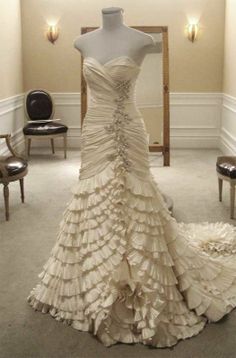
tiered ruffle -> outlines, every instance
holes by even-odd
[[[49,258],[40,275],[40,282],[31,292],[27,300],[33,308],[44,313],[48,312],[56,319],[64,322],[79,330],[93,332],[107,347],[117,342],[131,343],[140,342],[157,347],[173,346],[180,339],[184,339],[198,334],[203,328],[207,320],[216,321],[236,306],[236,259],[226,260],[219,255],[211,258],[208,252],[203,250],[202,243],[196,238],[206,229],[199,225],[194,226],[179,224],[172,218],[154,179],[151,174],[141,179],[129,172],[123,173],[120,161],[113,161],[101,172],[87,179],[79,180],[73,190],[73,196],[64,213],[57,239]],[[223,224],[218,224],[213,231],[209,225],[209,239],[226,230],[232,240],[231,245],[235,240],[235,231]]]

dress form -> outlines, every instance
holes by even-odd
[[[83,57],[93,57],[102,64],[104,64],[114,58],[121,56],[127,56],[134,60],[140,66],[146,53],[155,48],[156,43],[152,36],[141,31],[131,28],[124,24],[123,19],[123,9],[119,7],[102,8],[102,26],[94,31],[79,36],[74,42],[74,47],[80,51]]]

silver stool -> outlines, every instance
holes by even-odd
[[[219,201],[222,201],[222,196],[223,180],[229,181],[230,185],[230,208],[231,206],[230,215],[231,219],[235,218],[234,217],[235,196],[236,174],[236,157],[232,156],[221,156],[217,158],[216,167],[216,169],[218,177],[219,193]]]

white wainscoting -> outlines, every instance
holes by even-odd
[[[20,94],[15,96],[0,100],[0,134],[4,134],[9,133],[13,136],[11,139],[13,146],[21,151],[23,143],[23,136],[22,129],[24,121],[23,94]],[[3,155],[7,153],[7,149],[5,144],[5,140],[0,140],[0,155]]]
[[[221,93],[170,93],[170,139],[172,148],[218,148],[220,131],[222,97]],[[70,147],[78,147],[80,144],[80,93],[53,93],[56,107],[56,116],[61,118],[63,123],[69,125],[68,142]],[[147,107],[144,103],[138,107]]]
[[[68,148],[80,148],[81,124],[81,107],[80,103],[81,103],[80,93],[52,93],[54,99],[55,105],[55,118],[61,118],[61,123],[62,123],[68,126]],[[58,139],[57,141],[60,147],[64,144],[61,139]]]
[[[226,94],[223,94],[222,113],[221,131],[220,136],[220,147],[221,151],[225,154],[232,155],[236,155],[236,98]]]
[[[211,93],[170,93],[170,140],[172,148],[221,148],[223,152],[236,152],[236,121],[234,117],[236,116],[236,99],[232,97],[224,95],[222,107],[222,93]],[[61,122],[65,124],[69,127],[68,136],[68,148],[80,148],[81,125],[80,112],[80,93],[52,93],[55,104],[55,118],[61,118]],[[22,127],[24,122],[23,95],[21,94],[16,96],[6,99],[0,101],[0,133],[9,132],[13,133],[13,140],[14,144],[23,145],[23,141]],[[40,141],[36,140],[31,142],[33,147],[45,146],[49,148],[50,144],[47,140]],[[59,138],[55,143],[57,147],[62,147],[62,142]],[[0,143],[0,154],[3,153],[3,145]],[[221,128],[221,113],[223,117],[222,120],[222,131]]]
[[[170,142],[172,148],[218,148],[219,144],[219,139],[221,120],[221,113],[222,97],[221,93],[170,93]]]

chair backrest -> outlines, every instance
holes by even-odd
[[[32,120],[36,120],[49,119],[53,117],[54,111],[54,106],[52,98],[50,94],[44,90],[39,89],[41,90],[32,90],[27,93],[25,97],[25,111],[28,117],[28,119]]]

